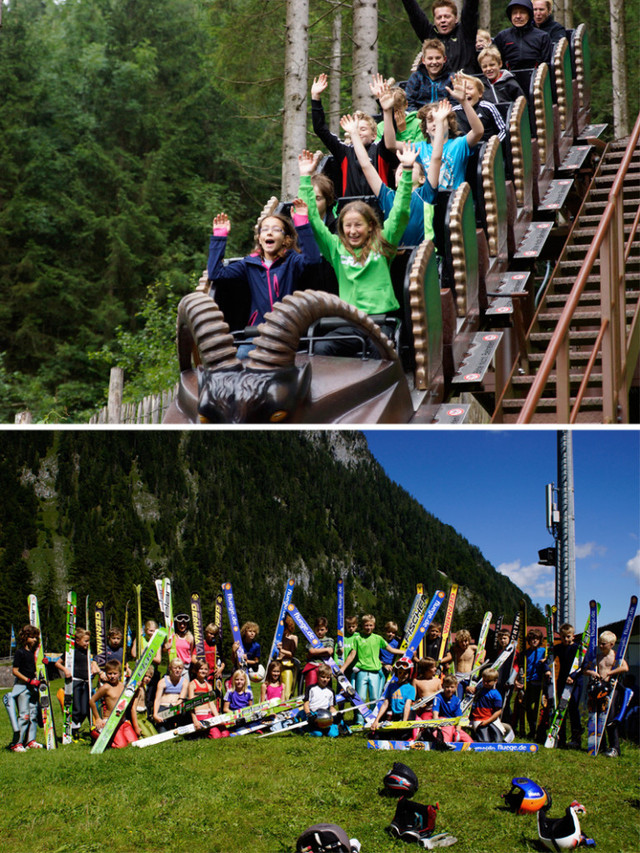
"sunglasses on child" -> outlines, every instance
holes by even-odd
[[[175,617],[174,621],[177,623],[182,624],[186,624],[190,621],[190,617],[186,614],[180,614]]]

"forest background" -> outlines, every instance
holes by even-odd
[[[193,287],[205,266],[211,219],[216,212],[227,211],[233,223],[227,256],[250,251],[254,220],[269,196],[280,192],[286,0],[9,0],[2,5],[0,47],[0,422],[12,423],[17,412],[28,408],[37,422],[83,422],[105,402],[110,367],[125,368],[127,400],[164,390],[175,382],[177,369],[173,346],[176,302]],[[586,0],[574,9],[574,23],[587,22],[592,47],[593,121],[612,122],[612,104],[607,0]],[[400,0],[379,0],[379,72],[405,80],[419,47]],[[327,0],[310,0],[309,77],[328,69],[331,46],[331,21],[336,4]],[[625,4],[630,116],[638,112],[640,38],[636,4]],[[351,14],[344,3],[341,110],[351,108]],[[492,3],[492,34],[507,26],[503,1]],[[308,144],[315,149],[317,141],[309,130]]]
[[[419,582],[430,594],[460,584],[453,627],[477,631],[487,609],[510,625],[524,593],[451,526],[440,521],[390,478],[371,454],[363,434],[344,431],[247,431],[7,430],[0,447],[0,655],[7,653],[11,625],[21,626],[27,618],[27,595],[37,594],[47,650],[63,648],[66,590],[77,591],[80,625],[85,623],[85,596],[105,601],[108,619],[122,625],[126,603],[130,600],[130,625],[135,626],[134,584],[141,584],[143,618],[159,618],[154,579],[167,576],[172,580],[174,613],[189,612],[190,593],[200,593],[205,622],[212,621],[214,602],[224,582],[232,582],[240,621],[255,620],[260,624],[263,655],[268,651],[287,579],[295,579],[294,601],[311,624],[318,615],[326,615],[335,630],[337,578],[344,578],[347,614],[373,612],[381,621],[391,617],[403,626]],[[541,613],[527,597],[530,624],[543,624]],[[225,651],[231,645],[224,615]]]

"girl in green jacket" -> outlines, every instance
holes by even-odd
[[[338,278],[340,299],[371,315],[385,315],[398,311],[399,305],[394,293],[390,273],[390,266],[409,219],[412,184],[412,169],[418,153],[413,145],[407,145],[398,155],[403,171],[390,215],[382,227],[372,208],[363,202],[354,201],[344,207],[338,219],[337,234],[332,234],[323,223],[318,213],[310,177],[315,168],[314,155],[305,149],[298,158],[301,179],[299,195],[308,205],[310,223],[321,253],[332,265]],[[362,350],[361,342],[352,339],[354,334],[362,337],[363,332],[349,326],[342,326],[331,335],[351,336],[351,339],[322,341],[315,345],[314,352],[319,355],[358,355]],[[368,343],[366,352],[369,357],[379,357],[375,348]],[[388,335],[391,330],[383,324],[381,328]]]

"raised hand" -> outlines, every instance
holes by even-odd
[[[213,222],[213,229],[215,233],[216,229],[219,232],[223,231],[228,235],[230,231],[231,223],[229,217],[224,213],[219,213],[214,217]]]
[[[446,122],[452,111],[452,104],[447,100],[443,100],[438,103],[432,113],[433,117],[436,122]]]
[[[468,98],[466,91],[465,79],[458,73],[453,76],[452,82],[453,88],[446,87],[447,93],[461,103],[464,103]]]
[[[405,144],[402,149],[398,148],[396,152],[396,155],[401,165],[406,169],[412,168],[418,156],[418,150],[415,144],[409,143],[411,144]]]
[[[298,157],[299,174],[302,176],[310,176],[314,173],[316,166],[314,154],[305,148]]]
[[[373,96],[379,99],[380,95],[385,89],[385,81],[382,75],[378,74],[373,74],[370,84],[370,90]]]
[[[311,96],[312,100],[320,100],[322,94],[326,89],[328,85],[328,76],[322,72],[318,77],[314,78],[311,89]]]
[[[292,213],[299,216],[308,217],[308,207],[306,203],[300,198],[295,198],[292,203]]]
[[[391,81],[386,80],[378,98],[378,99],[383,110],[393,110],[394,106],[394,95],[392,90]]]
[[[349,134],[353,140],[354,136],[358,134],[358,124],[357,120],[353,118],[352,114],[346,114],[341,117],[340,121],[340,125],[346,134]]]

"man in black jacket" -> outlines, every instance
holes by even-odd
[[[475,42],[478,25],[478,10],[479,0],[464,0],[460,20],[454,0],[435,0],[432,6],[433,24],[429,19],[416,0],[402,0],[411,25],[422,43],[426,39],[438,39],[444,44],[447,57],[447,69],[451,72],[462,70],[468,73],[480,73],[477,63]]]
[[[550,63],[552,55],[552,44],[549,35],[535,26],[533,18],[533,9],[532,0],[511,0],[506,9],[507,16],[511,20],[512,26],[498,33],[494,39],[494,44],[498,49],[502,57],[504,66],[511,70],[535,68],[543,62]]]
[[[551,13],[553,8],[552,0],[533,0],[533,12],[534,22],[537,27],[550,35],[551,40],[554,45],[563,38],[567,37],[567,31],[560,23],[556,21]]]

